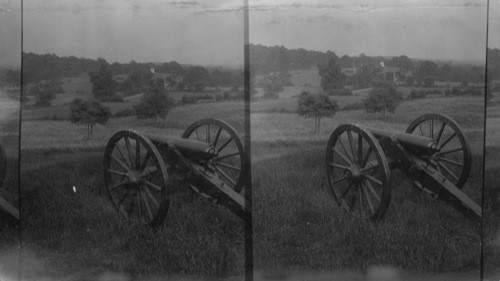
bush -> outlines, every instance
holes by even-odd
[[[332,90],[328,91],[328,95],[339,96],[353,96],[353,92],[351,90],[345,89],[339,89],[337,90]]]
[[[358,110],[366,108],[362,102],[357,102],[356,103],[346,104],[342,109],[343,111]]]
[[[197,103],[198,99],[198,97],[193,95],[194,96],[184,95],[183,95],[180,102],[182,104],[192,104]]]

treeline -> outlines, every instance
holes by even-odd
[[[54,54],[46,54],[42,55],[31,53],[23,53],[23,81],[24,85],[37,83],[41,81],[59,79],[65,77],[70,77],[88,74],[97,73],[104,66],[112,76],[121,75],[134,75],[131,82],[132,84],[151,77],[153,68],[155,73],[169,74],[165,83],[172,87],[195,91],[206,86],[219,87],[224,87],[243,86],[243,71],[229,70],[218,68],[210,71],[201,66],[183,66],[176,61],[166,62],[162,64],[149,63],[139,63],[132,60],[128,63],[120,63],[116,62],[111,64],[102,58],[95,59],[79,58],[74,56],[66,57],[60,57]],[[14,77],[15,75],[9,74],[10,76]]]
[[[439,64],[435,62],[415,60],[403,55],[390,58],[386,58],[379,56],[372,57],[361,54],[358,56],[352,56],[344,55],[339,57],[336,53],[331,51],[321,52],[302,49],[288,49],[282,46],[276,46],[270,47],[259,45],[250,45],[250,58],[251,70],[256,74],[264,74],[274,72],[301,69],[327,64],[332,58],[340,68],[355,68],[359,75],[372,76],[382,69],[381,62],[386,67],[394,67],[409,71],[415,71],[418,69],[424,69],[429,67],[429,62],[433,64],[431,67],[433,79],[437,81],[460,82],[466,81],[476,83],[483,83],[485,78],[484,73],[484,66],[443,64]],[[500,50],[495,49],[489,51],[489,57],[497,62],[499,62]],[[494,77],[500,77],[500,68],[497,66],[494,71]],[[367,80],[368,76],[361,79]],[[428,64],[421,67],[419,67],[423,64]]]

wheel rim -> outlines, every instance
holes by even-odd
[[[132,131],[120,131],[113,136],[108,143],[105,151],[104,166],[105,183],[108,196],[119,213],[128,218],[135,219],[153,226],[161,224],[167,214],[169,204],[167,188],[166,189],[168,177],[164,163],[156,147],[152,144],[150,140]]]
[[[204,119],[196,122],[189,126],[183,134],[182,138],[190,139],[210,143],[216,150],[217,156],[200,164],[208,166],[209,170],[213,170],[215,174],[231,188],[237,192],[241,192],[245,184],[248,172],[248,161],[240,138],[233,127],[227,123],[216,119]]]
[[[412,122],[407,129],[406,133],[422,135],[434,139],[438,147],[438,151],[426,159],[428,163],[431,163],[438,171],[458,188],[462,189],[469,177],[471,166],[471,153],[469,145],[461,129],[455,121],[444,115],[431,113],[433,114],[425,114],[419,117]]]
[[[1,140],[0,141],[0,188],[2,187],[5,179],[7,167],[7,159],[5,151],[4,146]]]
[[[354,125],[341,125],[331,134],[327,147],[326,158],[327,174],[331,190],[334,197],[341,210],[360,214],[361,216],[375,220],[383,218],[390,202],[390,194],[391,190],[389,182],[390,176],[390,172],[386,158],[379,144],[370,132]]]

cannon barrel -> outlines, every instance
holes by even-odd
[[[210,159],[218,155],[214,147],[210,144],[206,142],[188,139],[178,138],[174,138],[161,136],[151,135],[143,135],[151,140],[153,144],[157,145],[166,144],[179,150],[180,152],[189,157],[194,157],[204,159]]]
[[[437,145],[435,141],[431,138],[423,136],[416,135],[414,134],[400,133],[384,130],[383,129],[367,128],[377,139],[384,138],[394,138],[406,148],[410,150],[417,151],[421,153],[430,155],[438,151]]]

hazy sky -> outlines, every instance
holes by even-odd
[[[415,58],[426,58],[430,59],[484,61],[485,55],[487,16],[487,1],[462,1],[458,0],[438,1],[383,1],[324,1],[314,0],[298,2],[279,0],[272,1],[273,5],[265,0],[253,0],[253,10],[250,15],[250,42],[266,45],[281,45],[291,48],[313,49],[323,51],[330,50],[340,55],[357,55],[361,54],[389,56],[404,55]],[[500,1],[493,0],[498,7]],[[498,13],[496,19],[498,26]]]
[[[24,0],[24,52],[54,53],[60,56],[71,56],[94,58],[101,57],[111,62],[147,61],[160,62],[176,60],[182,63],[228,65],[239,66],[243,65],[243,0],[169,0],[97,0],[87,1],[65,0]],[[463,0],[337,0],[333,1],[323,0],[250,0],[250,42],[269,46],[282,45],[288,48],[302,48],[322,51],[331,50],[340,55],[357,55],[361,54],[391,56],[404,54],[410,57],[451,60],[455,59],[482,62],[484,58],[486,39],[486,0],[467,1]],[[19,0],[0,0],[0,64],[20,63],[21,14]],[[500,0],[490,0],[490,46],[500,48]]]

